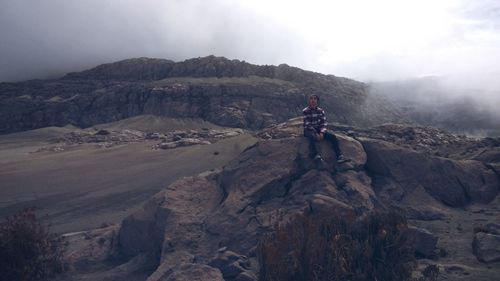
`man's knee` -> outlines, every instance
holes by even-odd
[[[327,138],[332,139],[336,139],[336,137],[334,133],[327,131],[324,132],[324,137]]]
[[[313,136],[312,132],[308,131],[304,131],[303,135],[305,135],[303,136],[309,139],[313,139],[314,141],[314,134]]]

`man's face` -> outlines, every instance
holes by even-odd
[[[310,96],[308,100],[309,107],[313,108],[317,107],[318,103],[317,97],[313,96]]]

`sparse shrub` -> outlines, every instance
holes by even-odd
[[[437,281],[437,279],[439,275],[439,267],[436,265],[429,264],[431,265],[427,265],[421,273],[420,271],[421,276],[411,279],[411,281]]]
[[[423,274],[422,272],[425,281],[436,281],[438,277],[439,273],[439,267],[436,265],[429,265],[424,269]]]
[[[39,223],[35,214],[34,209],[30,208],[6,218],[6,220],[0,224],[0,280],[10,281],[17,280],[46,280],[53,274],[63,271],[63,252],[64,248],[59,238],[54,234],[49,233],[48,229]]]
[[[412,271],[415,267],[416,263],[406,232],[407,226],[405,218],[394,212],[378,212],[369,214],[358,219],[336,216],[331,217],[311,215],[298,215],[287,224],[276,226],[273,232],[263,236],[259,246],[259,255],[261,270],[259,279],[268,281],[289,280],[302,280],[383,281],[399,281],[410,280]]]

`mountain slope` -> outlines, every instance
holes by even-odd
[[[0,83],[0,134],[51,126],[63,126],[70,124],[81,128],[144,114],[160,115],[169,117],[200,118],[219,125],[255,129],[278,123],[299,115],[306,102],[306,96],[311,93],[320,94],[321,104],[327,110],[330,120],[350,125],[365,126],[400,120],[402,116],[394,106],[377,98],[370,97],[364,84],[350,79],[316,73],[285,65],[273,66],[260,66],[219,57],[210,56],[176,63],[167,60],[140,58],[102,65],[89,70],[77,73],[71,73],[58,80],[39,80],[16,83]]]

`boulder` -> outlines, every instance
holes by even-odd
[[[421,185],[427,192],[436,199],[452,207],[464,206],[471,202],[478,202],[485,203],[491,201],[500,192],[500,179],[493,171],[480,162],[469,160],[453,160],[430,156],[426,154],[401,147],[384,141],[365,138],[360,138],[368,157],[366,167],[368,171],[381,179],[375,182],[378,190],[383,190],[386,185],[401,191],[403,197]]]
[[[117,254],[117,238],[119,229],[119,225],[113,225],[103,228],[75,233],[70,233],[62,235],[64,241],[68,243],[69,246],[65,252],[64,259],[70,264],[77,266],[97,263],[105,261],[113,256]]]
[[[334,180],[327,171],[310,170],[292,183],[284,202],[286,209],[293,210],[299,210],[298,212],[304,212],[304,210],[314,213],[334,214],[351,213],[353,212],[353,207],[349,202],[349,197],[346,193],[339,189]]]
[[[188,263],[186,264],[182,264],[179,268],[174,270],[167,278],[160,280],[171,281],[204,281],[208,280],[215,281],[223,281],[225,280],[219,270],[215,268],[202,264]]]
[[[219,269],[222,273],[225,280],[231,280],[236,278],[237,276],[246,271],[246,268],[248,264],[248,258],[244,256],[238,255],[232,252],[228,251],[209,262],[209,265]]]
[[[336,136],[339,142],[339,147],[344,156],[350,161],[345,164],[351,166],[350,168],[359,170],[363,168],[367,160],[367,156],[361,143],[353,138],[343,134],[335,133]]]
[[[440,220],[444,219],[446,215],[444,212],[436,208],[429,206],[413,207],[409,206],[405,208],[405,213],[407,218],[410,219],[427,221]]]
[[[408,229],[410,240],[414,246],[416,255],[421,257],[430,258],[434,257],[436,255],[435,251],[438,239],[438,237],[433,234],[425,229],[412,226],[409,226]]]
[[[489,263],[500,261],[500,235],[481,232],[479,232],[474,235],[474,238],[472,244],[473,252],[477,258],[480,262]]]

